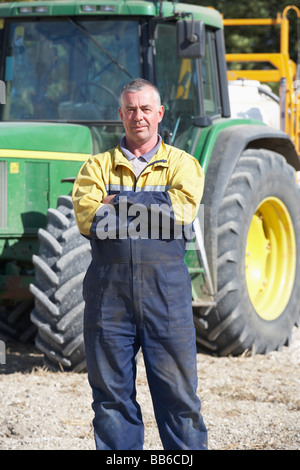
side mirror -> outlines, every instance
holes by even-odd
[[[204,56],[205,50],[205,26],[203,21],[195,20],[181,20],[177,22],[177,53],[180,58],[200,58]]]

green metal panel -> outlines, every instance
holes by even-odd
[[[1,144],[1,149],[16,149],[38,151],[77,153],[92,153],[92,142],[89,127],[70,124],[49,123],[15,122],[0,122]]]
[[[25,198],[26,212],[21,216],[24,229],[24,233],[35,233],[39,227],[45,226],[45,215],[49,206],[48,200],[49,188],[49,162],[40,162],[30,161],[25,163],[25,190],[26,188]]]
[[[7,198],[0,201],[1,212],[6,209],[6,224],[3,223],[0,227],[0,236],[9,237],[21,236],[25,234],[36,233],[39,227],[45,227],[46,221],[46,214],[49,207],[56,207],[58,197],[62,194],[69,194],[72,189],[72,183],[62,182],[62,178],[75,178],[84,161],[47,160],[16,158],[7,158]]]
[[[54,161],[56,162],[51,162],[49,172],[50,176],[49,199],[49,207],[55,208],[57,204],[57,200],[60,195],[64,195],[70,194],[72,190],[73,184],[72,182],[61,182],[65,178],[75,178],[78,173],[80,168],[84,162],[60,161]]]
[[[266,125],[262,122],[248,119],[235,119],[221,118],[214,121],[212,126],[207,127],[202,129],[195,150],[194,155],[199,161],[205,173],[206,173],[210,158],[216,141],[220,132],[224,129],[232,126],[245,124],[252,125]]]
[[[201,19],[208,25],[214,26],[218,28],[223,28],[222,18],[218,11],[201,7],[197,5],[190,5],[183,3],[175,3],[168,1],[161,2],[137,0],[125,0],[121,1],[117,0],[100,1],[78,0],[57,1],[47,1],[33,2],[27,2],[17,3],[19,2],[5,3],[0,5],[0,17],[24,17],[29,16],[29,13],[22,13],[21,7],[32,7],[36,16],[50,16],[87,15],[103,15],[107,16],[112,15],[153,16],[158,15],[162,12],[163,16],[173,16],[174,12],[189,12],[193,14],[195,19]],[[46,11],[42,11],[41,7],[47,8]],[[87,9],[87,6],[92,8]]]
[[[24,229],[22,221],[21,214],[25,214],[26,211],[25,206],[25,194],[26,182],[24,177],[25,169],[25,162],[22,160],[14,160],[12,161],[8,160],[7,173],[7,185],[8,189],[7,204],[8,223],[5,229],[0,230],[0,234],[21,235],[24,233]]]

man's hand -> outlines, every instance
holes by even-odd
[[[111,195],[104,197],[102,201],[103,204],[112,204],[112,201],[111,203],[112,199],[116,196],[114,195]]]

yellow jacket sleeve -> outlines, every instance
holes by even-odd
[[[198,161],[190,155],[182,152],[177,160],[177,164],[173,166],[170,172],[170,181],[169,179],[170,188],[168,192],[171,200],[176,219],[176,223],[185,225],[191,223],[196,217],[202,197],[204,186],[204,172]]]
[[[72,194],[73,204],[77,223],[80,233],[87,236],[90,236],[90,228],[96,212],[102,204],[101,202],[106,195],[107,194],[103,178],[102,169],[97,158],[91,157],[81,168],[75,181]]]

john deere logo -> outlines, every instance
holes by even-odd
[[[0,104],[6,104],[6,91],[5,84],[1,79],[0,81]]]

